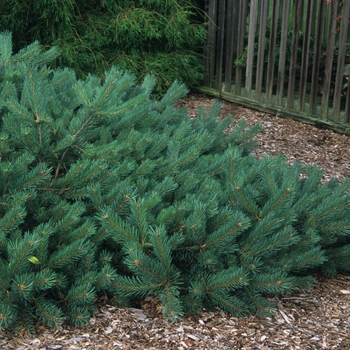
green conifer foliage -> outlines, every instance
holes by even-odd
[[[19,2],[15,0],[0,0],[0,32],[6,30],[11,31],[16,52],[36,40],[47,47],[58,46],[62,54],[55,62],[56,67],[71,67],[81,79],[91,72],[103,77],[104,71],[115,65],[132,72],[137,76],[139,83],[148,73],[156,77],[155,93],[164,94],[176,78],[189,86],[199,84],[203,78],[202,49],[206,33],[204,27],[202,13],[194,0],[167,1],[163,0],[99,0],[81,1],[73,0],[45,1],[39,0]]]
[[[314,271],[322,271],[328,275],[350,270],[350,251],[349,180],[339,184],[335,179],[323,186],[320,181],[322,174],[316,167],[304,167],[298,163],[289,166],[282,156],[257,159],[250,154],[254,146],[253,138],[260,129],[259,125],[250,128],[243,122],[238,122],[230,135],[224,132],[233,122],[231,116],[219,121],[217,117],[221,105],[216,101],[208,113],[199,108],[197,118],[189,119],[186,109],[173,107],[177,100],[187,92],[184,86],[175,82],[160,101],[149,98],[156,80],[148,75],[139,86],[131,73],[113,68],[106,72],[103,81],[92,75],[79,81],[71,69],[53,70],[46,65],[58,54],[56,48],[44,52],[37,42],[12,56],[11,34],[7,32],[0,35],[0,312],[0,327],[18,330],[24,327],[32,332],[37,319],[52,327],[64,321],[80,326],[88,321],[96,299],[102,293],[106,293],[119,305],[134,305],[148,295],[153,295],[161,301],[165,318],[175,321],[186,313],[196,313],[204,307],[220,307],[238,316],[253,312],[268,313],[272,306],[264,296],[268,293],[281,293],[311,287]],[[305,172],[306,177],[300,178],[300,172]]]

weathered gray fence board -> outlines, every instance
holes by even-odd
[[[246,75],[246,92],[249,96],[250,95],[252,87],[253,71],[254,49],[256,24],[257,14],[258,7],[257,9],[257,0],[251,0],[250,9],[249,25],[248,42],[247,52]]]
[[[304,112],[305,105],[305,101],[307,81],[307,76],[309,65],[309,55],[310,43],[312,24],[312,20],[306,20],[305,25],[303,43],[302,58],[301,71],[299,85],[299,110]],[[313,6],[314,0],[309,0],[307,3],[306,19],[312,19],[312,11],[314,10]]]
[[[333,64],[333,59],[335,43],[336,24],[336,20],[338,7],[338,0],[333,0],[331,6],[331,19],[329,29],[327,47],[325,68],[324,77],[324,83],[322,89],[322,117],[326,119],[328,115],[328,107],[330,91],[331,76]]]
[[[315,114],[316,110],[316,100],[318,92],[319,86],[318,79],[319,81],[319,76],[320,64],[321,54],[322,36],[324,24],[325,1],[320,1],[318,12],[316,30],[316,37],[315,39],[312,69],[312,77],[310,97],[310,113]]]
[[[286,57],[287,41],[289,21],[290,5],[290,0],[285,0],[283,5],[282,18],[281,36],[280,40],[279,63],[278,67],[277,88],[277,104],[282,105],[283,94],[284,90],[284,79],[285,73]]]
[[[263,79],[264,66],[265,46],[266,28],[267,22],[268,10],[269,0],[261,0],[260,18],[259,21],[259,36],[258,45],[257,62],[255,92],[255,98],[260,101]]]

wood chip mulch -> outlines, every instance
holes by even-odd
[[[195,316],[187,316],[177,323],[168,323],[162,318],[158,301],[150,297],[145,299],[140,309],[130,308],[118,308],[101,299],[96,305],[96,310],[85,327],[73,327],[65,324],[57,329],[51,329],[37,323],[37,334],[29,337],[26,333],[15,335],[6,330],[0,331],[0,349],[121,349],[125,350],[138,349],[175,349],[179,350],[190,349],[238,349],[242,350],[261,349],[317,350],[322,349],[350,349],[350,274],[341,274],[331,279],[326,279],[319,276],[313,289],[286,295],[279,295],[270,299],[276,307],[271,317],[262,317],[254,315],[239,319],[218,309],[211,312],[205,311]],[[231,114],[236,120],[243,118],[251,125],[260,122],[265,128],[257,137],[260,147],[253,152],[257,157],[282,153],[287,156],[288,161],[300,160],[306,164],[316,164],[325,170],[324,182],[333,176],[341,180],[350,175],[350,137],[321,129],[289,119],[276,117],[256,111],[228,102],[224,102],[219,116]],[[212,98],[199,94],[191,94],[179,101],[178,106],[187,105],[190,117],[195,117],[197,105],[210,108]]]

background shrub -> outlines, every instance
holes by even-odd
[[[21,2],[13,0],[0,0],[0,32],[5,30],[12,31],[14,50],[18,51],[36,40],[47,48],[58,46],[62,54],[55,62],[55,66],[73,68],[79,77],[85,77],[89,72],[103,77],[104,71],[116,64],[122,69],[127,69],[135,74],[140,82],[148,73],[156,77],[156,85],[154,93],[164,93],[176,79],[189,86],[199,83],[203,77],[202,50],[205,34],[201,12],[196,6],[196,1],[186,0],[169,1],[159,0],[102,0],[80,1],[70,0],[50,1],[38,0]]]

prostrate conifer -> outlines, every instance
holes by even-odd
[[[17,330],[24,327],[33,332],[37,319],[50,326],[56,326],[65,320],[76,325],[87,323],[99,293],[110,295],[117,305],[134,305],[148,295],[153,295],[161,301],[165,318],[175,321],[185,313],[196,313],[204,307],[220,307],[236,315],[243,315],[256,311],[266,314],[272,307],[263,296],[267,293],[281,293],[311,287],[315,269],[331,275],[340,270],[350,271],[349,208],[349,181],[340,184],[335,179],[323,186],[320,181],[322,174],[316,167],[305,167],[307,177],[299,179],[303,167],[298,163],[289,166],[283,157],[257,159],[249,154],[255,145],[252,139],[261,127],[248,128],[244,121],[238,122],[230,135],[224,132],[233,123],[231,117],[218,121],[217,116],[221,105],[216,101],[208,113],[202,108],[195,119],[188,118],[186,109],[173,107],[176,101],[186,93],[186,87],[175,82],[160,101],[149,99],[156,81],[148,75],[139,86],[131,74],[114,68],[107,72],[103,82],[91,74],[84,80],[78,80],[70,69],[52,70],[46,65],[58,54],[55,48],[44,53],[36,43],[12,56],[11,35],[3,32],[0,36],[0,112],[1,120],[0,143],[0,327]]]

